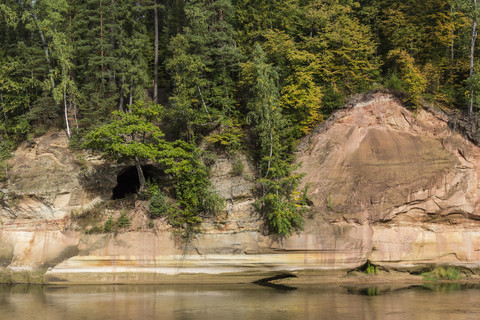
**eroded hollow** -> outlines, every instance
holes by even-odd
[[[120,171],[117,177],[117,185],[113,188],[112,193],[112,198],[113,200],[125,198],[127,195],[135,194],[139,191],[140,185],[137,170],[135,166],[129,166]],[[156,168],[150,165],[146,165],[141,167],[146,181],[151,180],[156,180],[159,174]]]

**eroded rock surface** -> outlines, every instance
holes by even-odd
[[[347,229],[370,229],[356,245],[361,246],[368,252],[368,259],[374,263],[392,266],[405,266],[421,263],[453,263],[478,265],[480,258],[478,249],[480,236],[478,179],[480,158],[479,148],[449,128],[447,119],[440,112],[420,110],[414,114],[403,107],[401,101],[384,92],[365,96],[345,109],[337,113],[301,144],[297,159],[302,165],[300,171],[305,173],[303,185],[310,184],[309,198],[314,202],[313,211],[318,225],[340,226]],[[315,226],[305,231],[315,232]],[[326,234],[326,238],[333,238],[333,234]]]

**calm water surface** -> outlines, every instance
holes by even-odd
[[[0,286],[0,319],[24,320],[39,319],[55,320],[60,319],[74,320],[79,319],[240,319],[401,319],[480,319],[480,287],[455,285],[424,287],[377,287],[373,288],[351,287],[301,286],[297,288],[280,288],[289,290],[251,285],[180,286],[80,286],[62,287],[14,285],[10,286]]]

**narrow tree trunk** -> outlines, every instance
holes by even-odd
[[[473,113],[473,102],[474,98],[473,85],[474,61],[474,56],[475,44],[477,36],[477,20],[476,16],[477,6],[477,0],[474,0],[474,9],[475,13],[473,22],[472,27],[471,43],[470,50],[470,68],[469,72],[470,88],[470,99],[468,109],[468,114],[471,116]]]
[[[154,0],[154,29],[155,34],[154,47],[154,88],[153,99],[154,103],[158,104],[158,52],[159,40],[158,21],[158,17],[157,0]]]
[[[123,111],[124,95],[123,89],[123,85],[124,83],[122,79],[120,82],[120,89],[119,96],[120,94],[119,103],[119,111]]]
[[[132,76],[130,85],[129,102],[129,112],[131,112],[131,108],[133,103],[133,82],[134,84],[133,76]]]
[[[145,186],[146,182],[145,179],[139,158],[136,155],[135,158],[135,164],[137,171],[139,182],[139,190],[143,190]]]
[[[7,118],[6,114],[5,109],[3,98],[3,93],[4,92],[0,91],[0,102],[2,107],[3,115],[5,123],[4,129],[4,133],[7,134],[6,126]]]
[[[68,110],[67,106],[66,91],[66,83],[64,86],[64,91],[63,95],[64,99],[64,110],[66,126],[67,136],[69,140],[71,136],[70,130],[68,118]]]
[[[3,96],[3,91],[0,91],[0,102],[2,106],[2,109],[5,123],[7,121],[7,117],[6,115],[4,103]]]
[[[69,101],[69,105],[70,109],[73,109],[73,113],[74,117],[76,132],[78,133],[79,128],[78,124],[77,111],[77,107],[75,103],[73,103],[73,99],[70,97]]]

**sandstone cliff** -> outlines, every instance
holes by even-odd
[[[308,194],[311,204],[306,215],[305,230],[286,239],[279,239],[264,235],[261,220],[252,208],[254,197],[254,169],[245,156],[238,156],[245,168],[241,174],[232,174],[234,160],[220,156],[212,167],[212,181],[227,203],[226,212],[221,216],[203,222],[203,232],[187,244],[178,241],[166,222],[160,219],[150,226],[141,201],[126,209],[133,225],[122,233],[85,234],[84,226],[72,218],[110,201],[119,174],[129,169],[126,165],[109,166],[96,156],[68,149],[66,136],[60,133],[51,133],[19,148],[10,162],[9,180],[1,189],[0,206],[0,265],[12,269],[48,268],[45,278],[51,282],[175,282],[205,274],[216,274],[217,281],[241,281],[245,275],[257,279],[270,272],[351,269],[359,267],[367,261],[388,268],[409,269],[430,264],[453,264],[476,269],[480,262],[480,206],[478,193],[480,149],[448,126],[448,119],[440,112],[423,110],[413,113],[405,109],[397,98],[387,93],[372,93],[360,97],[335,114],[299,144],[297,155],[299,171],[305,173],[302,184],[310,186]],[[118,202],[115,208],[99,212],[97,222],[119,213]]]

